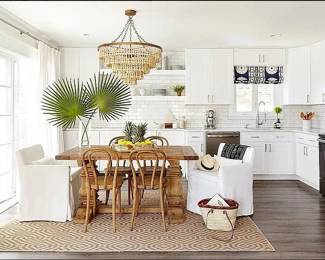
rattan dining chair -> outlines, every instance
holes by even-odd
[[[166,226],[165,220],[166,204],[166,189],[167,185],[166,170],[166,157],[165,153],[156,149],[147,149],[143,150],[136,150],[130,153],[130,163],[132,170],[132,179],[131,183],[133,195],[132,217],[131,222],[131,231],[133,230],[135,222],[135,218],[138,213],[139,208],[141,204],[142,196],[144,190],[158,190],[160,194],[160,207],[162,218],[163,226],[165,231],[167,231]],[[153,159],[153,170],[149,172],[146,172],[147,167],[143,167],[143,162],[148,158]],[[162,166],[158,167],[159,163]]]
[[[96,212],[97,200],[97,192],[100,190],[108,191],[112,191],[112,209],[113,231],[116,232],[116,204],[118,200],[118,204],[120,215],[122,210],[121,205],[121,189],[123,182],[123,177],[119,175],[117,170],[119,163],[118,154],[111,149],[97,148],[90,148],[84,152],[82,157],[83,167],[86,177],[86,186],[87,200],[86,207],[85,228],[85,232],[87,232],[89,220],[90,210],[92,211],[92,215],[95,216]],[[98,162],[99,159],[107,162],[104,175],[98,175],[96,169],[95,163],[93,163],[95,160],[95,155]],[[109,173],[111,173],[113,167],[111,162],[114,158],[116,161],[116,166],[113,175]],[[90,208],[92,205],[92,209]]]
[[[145,140],[151,141],[157,144],[157,145],[164,146],[169,146],[169,142],[168,141],[165,137],[159,136],[148,136],[150,137],[146,137]]]
[[[169,146],[169,142],[168,141],[165,137],[159,136],[148,136],[150,137],[146,137],[145,140],[151,141],[157,145],[164,147],[165,146]],[[146,167],[146,171],[145,172],[146,174],[150,174],[150,173],[153,169],[153,161],[150,161],[150,165],[147,165],[147,161],[144,161],[144,167]],[[162,170],[160,169],[159,168],[160,166],[158,165],[158,169],[156,170]]]
[[[130,166],[127,166],[127,160],[123,160],[123,165],[118,167],[117,172],[118,170],[118,175],[122,175],[127,177],[128,183],[128,203],[130,206],[131,202],[131,191],[130,189],[131,185],[130,181],[131,182],[132,171]],[[112,146],[113,144],[117,144],[119,140],[125,139],[125,136],[117,136],[113,138],[112,138],[109,143],[109,146]],[[109,196],[109,192],[107,195],[106,193],[106,199],[105,204],[107,204]],[[115,168],[111,169],[114,170],[114,169]]]

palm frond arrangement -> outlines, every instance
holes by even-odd
[[[99,73],[97,79],[94,75],[94,80],[90,79],[87,83],[87,90],[91,103],[94,108],[98,110],[100,119],[103,119],[107,121],[114,119],[117,119],[126,113],[131,104],[130,100],[131,96],[129,87],[118,77],[114,74],[109,74]]]
[[[75,125],[77,119],[80,119],[81,117],[90,118],[93,112],[93,109],[90,100],[84,87],[79,81],[73,80],[64,79],[60,80],[60,79],[56,82],[55,82],[45,90],[41,101],[42,105],[42,110],[44,110],[44,114],[46,114],[51,117],[47,120],[55,126],[61,126],[65,128],[71,127]]]
[[[60,126],[64,128],[73,127],[78,119],[84,118],[88,119],[87,126],[94,115],[98,110],[100,119],[108,120],[117,119],[125,114],[128,110],[131,103],[131,96],[129,88],[119,77],[114,74],[108,74],[103,72],[96,75],[85,84],[79,82],[79,80],[65,79],[56,81],[44,91],[41,102],[43,113],[48,115],[51,117],[47,120],[56,126]]]

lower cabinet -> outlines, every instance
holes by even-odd
[[[294,174],[293,160],[294,160],[294,148],[292,143],[286,142],[273,142],[275,143],[266,144],[265,161],[266,168],[264,173],[279,174]]]
[[[292,140],[292,135],[285,133],[281,134],[267,133],[243,133],[241,136],[241,144],[247,145],[253,147],[255,150],[254,168],[253,169],[254,174],[294,174],[294,146]]]
[[[163,130],[157,130],[156,135],[164,137],[168,140],[170,146],[171,145],[176,145],[174,146],[181,145],[185,145],[185,138],[184,131],[180,130],[165,130],[161,129]],[[187,172],[187,163],[186,161],[182,161],[181,160],[180,165],[182,169],[183,176],[186,176]]]
[[[72,129],[70,130],[65,130],[63,131],[64,145],[64,149],[65,151],[73,148],[79,145],[79,131],[77,130]],[[100,144],[100,140],[99,131],[91,131],[90,136],[90,144],[91,144],[95,145]]]
[[[205,133],[204,131],[186,131],[185,138],[185,145],[191,146],[196,153],[200,156],[203,156],[206,152]],[[196,166],[196,161],[188,161],[187,164],[187,174],[188,174],[190,170],[198,168]]]
[[[302,181],[315,188],[315,189],[319,189],[319,149],[316,143],[314,145],[307,141],[301,140],[300,138],[296,144],[296,174],[300,177]]]

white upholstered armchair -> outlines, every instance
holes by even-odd
[[[210,198],[217,193],[226,198],[234,199],[239,202],[238,216],[245,216],[253,214],[253,176],[252,171],[254,156],[254,148],[248,147],[243,158],[242,163],[230,165],[223,165],[221,162],[218,172],[208,172],[195,169],[190,170],[188,177],[187,210],[200,214],[200,210],[197,204],[201,199]],[[219,147],[218,152],[218,156],[221,156],[222,150],[224,146],[223,142]]]
[[[35,220],[46,221],[54,221],[63,222],[72,219],[79,200],[79,191],[81,183],[80,175],[81,171],[81,167],[72,167],[71,162],[67,161],[64,162],[56,161],[52,158],[44,157],[44,153],[41,145],[36,145],[16,151],[16,157],[18,165],[20,190],[19,217],[19,221],[31,221]]]

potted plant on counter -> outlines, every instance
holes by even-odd
[[[315,116],[315,112],[306,112],[308,113],[301,112],[300,115],[300,117],[303,121],[302,120],[303,124],[303,130],[307,130],[307,131],[311,129],[311,121],[314,117]]]
[[[276,106],[274,109],[274,113],[275,112],[277,116],[277,120],[274,124],[274,128],[279,129],[281,128],[281,122],[279,116],[279,115],[282,111],[282,108],[280,106]]]
[[[180,85],[178,84],[174,86],[173,87],[174,92],[176,92],[177,96],[182,96],[182,92],[184,91],[185,87],[184,85]]]

